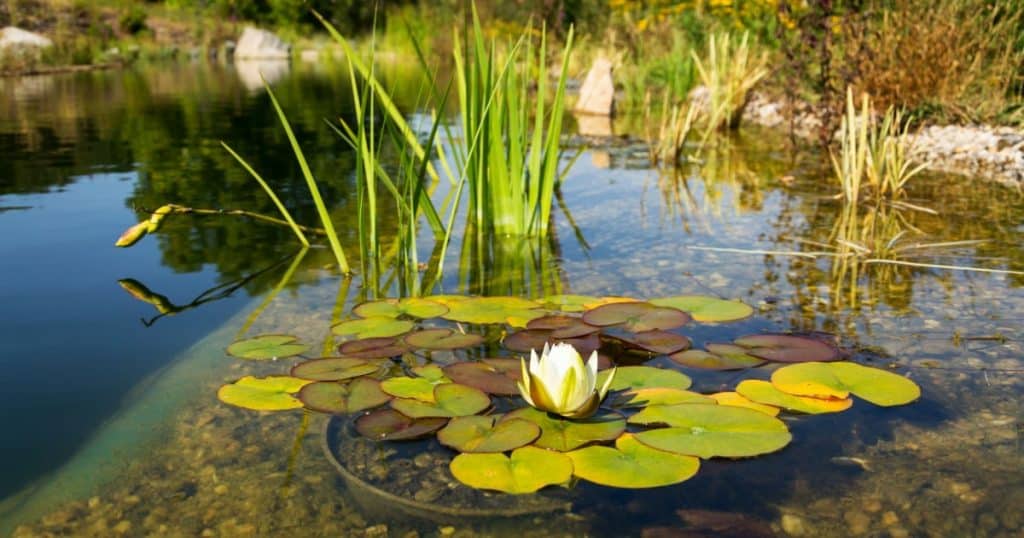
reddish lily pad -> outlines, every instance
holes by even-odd
[[[429,435],[443,427],[447,422],[447,418],[426,418],[414,419],[404,415],[392,409],[384,408],[369,413],[358,418],[355,422],[355,427],[358,432],[365,437],[380,441],[396,441],[417,439]]]
[[[273,334],[267,334],[237,341],[228,346],[227,353],[235,357],[254,360],[271,360],[295,356],[304,352],[309,348],[305,344],[299,343],[297,337],[289,335]]]
[[[407,416],[414,418],[435,417],[450,417],[474,415],[488,408],[492,402],[484,392],[468,386],[452,383],[446,383],[434,386],[433,403],[427,402],[421,400],[400,398],[391,402],[392,408]]]
[[[349,358],[322,358],[303,362],[293,367],[290,373],[293,377],[318,381],[338,381],[375,373],[380,370],[380,365],[371,363],[361,359]]]
[[[411,347],[434,350],[454,350],[478,345],[484,341],[483,335],[475,334],[468,334],[456,332],[450,329],[436,328],[417,331],[409,334],[404,337],[405,344]]]
[[[373,317],[361,319],[353,319],[336,324],[332,328],[333,333],[340,336],[353,335],[359,338],[370,338],[391,337],[406,334],[415,327],[415,322],[408,320],[399,320],[387,317]]]
[[[672,354],[689,348],[692,345],[690,339],[685,336],[670,332],[659,330],[652,330],[629,335],[619,336],[616,338],[628,346],[641,349],[656,354]]]
[[[406,345],[397,337],[379,337],[377,338],[369,338],[345,342],[340,345],[338,351],[347,357],[364,359],[379,358],[388,358],[403,355],[408,349]]]
[[[526,325],[527,329],[533,329],[546,330],[550,331],[549,336],[556,339],[570,339],[583,337],[600,331],[600,328],[585,323],[581,318],[577,317],[561,315],[549,315],[532,320]]]
[[[463,416],[453,418],[437,435],[439,442],[463,453],[505,452],[529,444],[540,436],[540,427],[529,421],[521,419],[498,420],[496,416]]]
[[[546,486],[569,482],[572,474],[572,461],[566,455],[530,446],[515,449],[508,458],[503,454],[460,454],[453,459],[449,466],[454,477],[462,483],[474,488],[492,490],[513,494],[525,494],[535,492]]]
[[[753,314],[753,308],[746,304],[738,301],[720,299],[715,297],[691,295],[684,295],[651,300],[651,304],[676,308],[688,313],[698,322],[725,322],[739,320],[749,317]]]
[[[533,444],[538,447],[564,452],[595,442],[610,441],[616,438],[625,431],[626,422],[622,415],[612,412],[602,413],[585,419],[573,420],[558,418],[537,409],[531,407],[518,409],[506,415],[506,419],[525,419],[541,427],[541,435]]]
[[[497,358],[471,362],[460,362],[449,365],[444,368],[445,374],[455,382],[476,388],[491,394],[502,395],[518,395],[519,393],[516,383],[521,379],[521,371],[520,360],[514,359]]]
[[[740,370],[755,367],[765,363],[764,359],[748,355],[744,347],[728,344],[706,344],[707,351],[699,350],[689,350],[669,355],[674,362],[687,367],[712,370]]]
[[[641,332],[655,330],[665,330],[677,328],[686,324],[691,319],[689,315],[675,308],[660,307],[644,302],[623,302],[603,305],[588,311],[583,316],[583,322],[600,327],[617,326],[632,332]]]
[[[694,476],[700,467],[699,458],[676,454],[652,448],[637,441],[633,435],[627,433],[616,439],[615,448],[604,446],[592,446],[566,453],[573,461],[573,474],[588,481],[607,486],[632,489],[660,487],[680,483]]]
[[[526,329],[507,335],[502,343],[508,350],[524,353],[534,350],[540,353],[546,344],[553,345],[560,342],[572,345],[582,356],[587,357],[594,351],[600,348],[601,344],[600,337],[595,333],[579,338],[560,339],[552,337],[550,330],[536,329]]]
[[[423,319],[438,317],[448,312],[448,307],[438,302],[423,298],[410,298],[398,299],[390,298],[382,300],[367,302],[358,305],[353,309],[353,313],[363,318],[378,317],[396,318],[402,315]]]
[[[314,382],[302,387],[297,396],[307,409],[325,413],[338,414],[353,413],[372,408],[387,402],[392,398],[380,390],[380,381],[366,378],[359,378],[348,383],[326,382]]]
[[[746,336],[736,339],[735,344],[746,348],[749,355],[775,362],[826,362],[840,360],[843,356],[837,348],[821,340],[809,337],[783,334],[763,334]]]
[[[610,387],[611,390],[635,390],[647,388],[669,388],[681,390],[689,389],[693,381],[684,374],[674,370],[644,366],[625,366],[615,368],[615,376]],[[602,386],[610,372],[605,371],[598,374],[597,386]]]

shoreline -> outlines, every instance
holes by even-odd
[[[11,78],[37,76],[104,70],[122,69],[131,64],[128,62],[107,62],[109,63],[74,65],[48,66],[39,66],[24,70],[20,70],[0,71],[0,78]]]

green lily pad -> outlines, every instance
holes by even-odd
[[[387,317],[373,317],[369,318],[348,320],[337,324],[332,327],[333,334],[341,336],[353,335],[361,339],[368,338],[378,338],[398,336],[410,332],[415,326],[415,322],[408,320],[398,320]]]
[[[774,452],[786,446],[792,438],[785,424],[778,419],[754,410],[728,406],[700,404],[681,404],[670,406],[651,406],[631,417],[628,422],[639,424],[666,424],[670,427],[643,431],[635,435],[637,440],[650,447],[675,453],[703,458],[720,457],[739,458]]]
[[[615,376],[610,387],[611,390],[635,390],[647,388],[669,388],[681,390],[686,390],[691,386],[692,380],[684,374],[673,370],[644,366],[627,366],[615,368]],[[598,373],[597,386],[602,386],[611,371]]]
[[[380,317],[396,318],[402,315],[423,319],[441,316],[448,311],[448,307],[443,304],[424,298],[410,298],[398,299],[391,298],[363,303],[353,308],[353,314],[363,318]]]
[[[541,435],[533,444],[538,447],[564,452],[569,451],[590,443],[613,440],[625,431],[626,423],[625,419],[617,413],[611,412],[603,413],[579,420],[562,419],[531,407],[518,409],[506,415],[506,419],[518,418],[528,420],[541,428]]]
[[[218,391],[217,396],[224,403],[248,409],[266,411],[274,411],[300,408],[304,405],[292,395],[312,381],[286,376],[270,376],[263,378],[258,378],[251,376],[246,376],[230,384],[223,385]]]
[[[850,393],[876,405],[889,407],[906,404],[920,398],[920,389],[917,384],[907,378],[894,373],[849,362],[819,363],[815,361],[801,364],[790,365],[779,369],[772,374],[772,384],[784,392],[796,395],[820,398],[846,398]]]
[[[669,388],[642,388],[635,390],[630,390],[617,394],[611,404],[616,407],[628,408],[658,405],[671,405],[687,403],[696,403],[715,404],[714,400],[704,395],[692,391]]]
[[[379,364],[373,364],[361,359],[349,358],[321,358],[300,363],[291,369],[290,376],[317,381],[338,381],[370,374],[377,372],[381,369]]]
[[[698,322],[726,322],[744,319],[752,315],[754,311],[752,307],[739,301],[719,299],[715,297],[692,295],[683,295],[656,299],[649,301],[651,304],[675,308],[688,313]]]
[[[438,295],[431,295],[423,298],[446,306],[450,308],[452,304],[473,298],[469,296],[449,294],[440,294]]]
[[[581,318],[577,317],[561,315],[550,315],[538,318],[532,320],[526,325],[527,329],[531,329],[548,330],[550,338],[561,339],[570,339],[582,337],[599,332],[600,328],[585,323]]]
[[[378,337],[350,341],[342,343],[337,350],[345,357],[367,359],[376,358],[388,358],[403,355],[408,349],[400,338],[393,337]]]
[[[736,392],[750,400],[759,403],[783,408],[789,410],[809,414],[821,414],[839,412],[848,409],[853,403],[849,398],[839,399],[829,399],[814,398],[794,395],[781,391],[771,382],[759,380],[745,380],[737,385]]]
[[[427,402],[417,399],[396,399],[391,402],[392,408],[411,418],[468,416],[481,412],[490,406],[491,400],[485,393],[477,389],[463,385],[452,383],[447,383],[434,386],[433,403]]]
[[[538,438],[541,432],[540,427],[529,421],[521,419],[498,420],[498,417],[488,416],[463,416],[453,418],[437,435],[439,442],[460,452],[471,453],[505,452],[528,444]]]
[[[689,350],[670,355],[670,359],[679,364],[687,367],[712,370],[740,370],[755,367],[766,363],[764,359],[748,355],[744,347],[728,344],[706,344],[707,351],[699,350]]]
[[[475,346],[483,342],[485,338],[478,334],[467,334],[456,332],[450,329],[436,328],[417,331],[406,335],[404,339],[405,344],[411,347],[434,350],[451,350]]]
[[[681,327],[690,321],[691,317],[686,313],[674,308],[660,307],[644,302],[624,302],[603,305],[588,311],[583,316],[583,321],[588,324],[601,327],[616,326],[631,332],[641,332],[655,330],[666,330]]]
[[[480,361],[455,363],[444,367],[444,373],[455,382],[476,388],[490,394],[503,395],[518,395],[519,391],[516,384],[521,378],[521,371],[520,360],[514,359],[497,358],[495,359],[484,359]]]
[[[735,344],[744,347],[749,355],[775,362],[826,362],[839,360],[843,357],[836,347],[817,339],[803,336],[780,334],[763,334],[746,336],[736,339]]]
[[[399,398],[411,398],[431,403],[435,402],[434,397],[434,389],[437,385],[449,382],[447,379],[430,379],[423,377],[418,377],[396,376],[382,381],[381,388],[386,393]]]
[[[545,308],[553,310],[559,310],[563,312],[582,312],[586,309],[586,305],[597,302],[599,298],[594,296],[565,294],[548,296],[542,299],[542,303]]]
[[[572,462],[567,455],[529,446],[515,449],[509,457],[502,454],[460,454],[453,459],[449,467],[454,477],[465,485],[478,489],[493,490],[513,494],[525,494],[535,492],[546,486],[567,483],[572,475]]]
[[[410,369],[412,373],[418,377],[424,378],[435,384],[452,382],[445,374],[442,368],[435,364],[428,364],[426,365],[413,367]]]
[[[381,390],[379,381],[366,378],[359,378],[348,383],[326,382],[316,382],[306,385],[298,392],[297,396],[307,409],[324,413],[339,414],[354,413],[381,405],[389,401],[392,398]]]
[[[447,422],[447,418],[426,418],[414,419],[406,416],[390,408],[376,410],[360,417],[355,422],[355,427],[358,432],[365,437],[380,441],[398,441],[422,438],[442,428]]]
[[[228,346],[227,353],[235,357],[254,360],[267,360],[291,357],[305,352],[309,348],[304,344],[299,343],[297,337],[289,335],[273,334],[267,334],[237,341]]]
[[[592,334],[578,338],[559,339],[551,336],[552,331],[540,329],[528,329],[515,332],[506,336],[502,343],[505,348],[515,352],[527,353],[534,349],[539,355],[546,344],[553,345],[557,343],[564,343],[572,345],[576,351],[586,358],[591,353],[600,348],[601,342],[598,334]]]
[[[588,481],[607,486],[634,489],[666,486],[683,482],[696,474],[700,466],[699,459],[693,456],[681,455],[652,448],[637,441],[633,435],[627,433],[617,439],[615,448],[604,446],[591,446],[567,453],[573,463],[573,475]]]
[[[477,324],[493,324],[506,323],[509,318],[533,319],[545,315],[545,311],[537,310],[541,305],[531,300],[515,297],[472,297],[449,304],[449,311],[443,317],[449,320]]]
[[[762,412],[770,416],[777,416],[781,410],[777,407],[752,401],[736,392],[721,392],[709,395],[709,397],[715,400],[719,405],[723,405],[747,408]]]
[[[690,347],[691,343],[690,339],[685,336],[670,332],[659,330],[653,330],[633,334],[615,337],[620,341],[630,347],[638,348],[651,353],[658,354],[670,354],[682,351]]]

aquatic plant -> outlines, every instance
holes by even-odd
[[[707,90],[706,140],[712,130],[738,128],[751,89],[768,74],[766,53],[757,50],[756,46],[749,41],[749,33],[745,32],[738,40],[727,32],[709,34],[705,55],[703,59],[693,50],[691,54],[701,82]]]
[[[525,358],[521,361],[522,376],[518,386],[521,396],[533,407],[568,418],[585,418],[591,416],[597,409],[607,393],[609,387],[614,378],[614,369],[601,386],[597,387],[597,352],[593,350],[585,365],[578,351],[570,344],[562,342],[553,346],[545,345],[540,356],[532,348],[528,368]]]
[[[678,165],[686,156],[684,148],[690,136],[697,111],[695,107],[683,104],[676,104],[670,105],[669,94],[665,93],[660,112],[661,119],[657,134],[648,132],[647,139],[652,142],[650,148],[650,157],[653,165]],[[653,123],[651,107],[649,101],[645,105],[645,119],[644,124],[649,128]]]

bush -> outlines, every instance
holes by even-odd
[[[118,24],[121,31],[131,35],[135,35],[147,29],[146,22],[147,16],[145,10],[140,6],[133,6],[127,11],[121,14]]]

